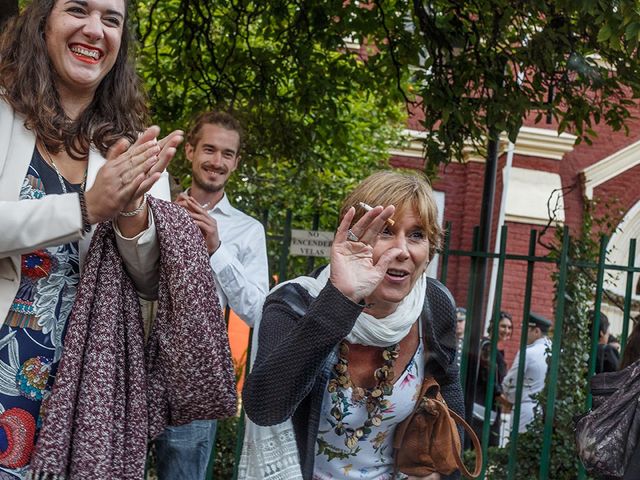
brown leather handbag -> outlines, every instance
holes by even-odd
[[[397,426],[394,438],[395,471],[394,478],[400,472],[412,476],[422,477],[433,473],[450,474],[459,469],[466,478],[475,479],[479,477],[482,467],[482,452],[479,440],[474,432],[464,419],[448,408],[445,401],[440,393],[440,387],[437,381],[432,377],[427,377],[423,382],[419,398],[413,411],[402,423]],[[461,442],[456,423],[462,426],[470,437],[476,453],[475,469],[470,473],[460,458]]]

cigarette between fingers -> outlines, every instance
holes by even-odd
[[[369,205],[363,202],[359,202],[359,206],[363,208],[367,212],[372,210],[374,208]],[[392,226],[395,224],[395,221],[390,218],[388,218],[387,220],[386,218],[386,223]]]

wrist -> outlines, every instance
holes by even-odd
[[[95,202],[93,202],[93,197],[91,191],[86,191],[82,193],[81,202],[81,209],[82,207],[82,198],[84,198],[84,202],[86,211],[87,220],[90,226],[99,223],[101,219],[98,213],[95,208]]]
[[[84,192],[82,189],[78,192],[79,198],[81,211],[82,227],[82,232],[86,233],[90,232],[92,223],[91,224],[90,217],[88,211],[87,204]]]
[[[211,249],[209,251],[209,256],[212,256],[220,247],[222,243],[221,240],[218,240],[217,245],[216,245]]]
[[[334,288],[340,292],[343,296],[355,304],[359,305],[364,306],[364,297],[355,290],[349,285],[347,285],[342,282],[335,280],[330,277],[330,281]]]
[[[143,195],[143,196],[141,201],[137,202],[139,204],[134,206],[128,205],[125,210],[121,210],[118,215],[124,217],[133,217],[137,216],[142,213],[146,210],[147,198],[147,194]]]

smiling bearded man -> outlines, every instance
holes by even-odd
[[[265,234],[262,224],[256,220],[231,206],[225,191],[226,182],[239,165],[242,130],[238,120],[226,113],[213,111],[200,114],[188,134],[184,152],[192,165],[192,186],[178,197],[176,202],[185,208],[202,232],[210,258],[211,265],[219,299],[201,299],[210,302],[219,301],[223,309],[228,305],[250,328],[258,321],[268,289],[268,269]],[[156,442],[158,453],[158,480],[204,480],[215,437],[216,420],[199,420],[179,427],[168,427]]]

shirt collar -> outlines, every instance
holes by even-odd
[[[223,196],[218,203],[214,206],[212,210],[217,210],[221,213],[227,216],[233,215],[232,214],[232,207],[226,194],[224,192]]]
[[[536,339],[533,343],[529,344],[528,347],[532,347],[535,345],[541,344],[546,344],[548,341],[548,337],[545,335],[540,338]]]

